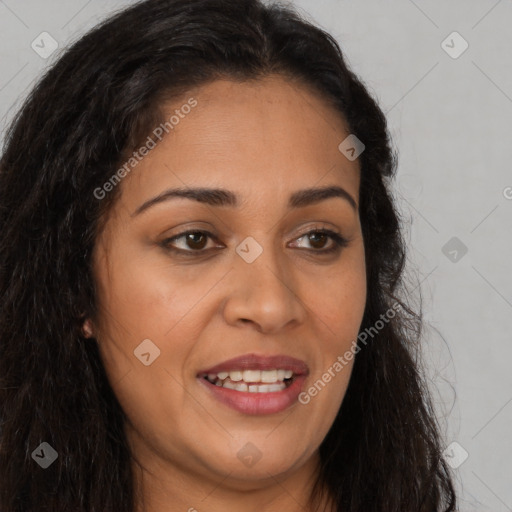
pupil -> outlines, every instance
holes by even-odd
[[[189,233],[188,236],[188,242],[191,242],[192,244],[192,248],[201,249],[204,247],[204,242],[203,244],[199,243],[199,248],[197,245],[197,240],[194,240],[194,237],[204,238],[204,235],[201,233],[198,232],[194,233]]]
[[[314,239],[316,238],[318,243],[318,238],[325,239],[325,237],[326,235],[322,233],[314,233],[308,236],[310,236],[310,241],[314,247],[316,247]],[[320,247],[321,247],[325,244],[321,243],[320,242]],[[323,240],[324,242],[326,241],[324,240]],[[312,239],[314,240],[311,240]]]

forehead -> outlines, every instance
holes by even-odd
[[[141,200],[160,193],[167,187],[205,186],[230,188],[245,198],[270,194],[276,200],[282,194],[288,196],[291,190],[336,183],[341,185],[357,199],[359,183],[359,166],[357,161],[349,161],[337,147],[350,134],[340,113],[310,89],[279,76],[271,76],[263,79],[246,82],[218,80],[198,88],[180,98],[162,106],[168,132],[160,141],[154,137],[156,144],[123,182],[123,201],[133,211]]]

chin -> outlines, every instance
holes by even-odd
[[[276,443],[275,438],[272,443],[265,442],[265,437],[269,436],[269,430],[263,433],[247,435],[237,441],[232,438],[228,444],[217,439],[217,450],[208,452],[207,460],[203,459],[204,466],[215,472],[224,475],[230,474],[230,480],[236,481],[240,485],[244,485],[271,479],[278,476],[294,472],[304,464],[311,455],[305,449],[298,453],[296,442],[285,441]]]

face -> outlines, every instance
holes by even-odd
[[[127,433],[135,457],[148,468],[221,480],[229,473],[230,485],[253,489],[271,475],[290,476],[314,460],[344,398],[354,361],[348,361],[341,370],[335,364],[357,338],[366,300],[364,249],[358,211],[359,173],[358,161],[349,161],[337,147],[350,134],[338,113],[307,89],[275,76],[249,83],[216,81],[165,107],[169,117],[179,109],[179,122],[145,155],[119,185],[122,191],[95,246],[94,275],[97,286],[98,316],[86,322],[99,344],[101,356],[114,391],[128,419]],[[169,190],[220,189],[224,192],[184,197],[173,195]],[[197,103],[193,108],[181,108],[192,96]],[[327,188],[331,193],[300,192]]]

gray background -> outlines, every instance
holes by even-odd
[[[512,0],[461,1],[389,1],[295,0],[306,16],[336,36],[353,70],[361,76],[386,113],[400,158],[395,192],[404,219],[409,249],[410,294],[413,301],[421,290],[427,328],[425,332],[425,359],[444,436],[447,458],[453,466],[463,511],[512,511],[512,444],[510,434],[512,415],[512,345],[509,332],[512,326],[512,174],[510,170],[510,141],[512,117]],[[111,12],[131,3],[126,1],[72,0],[0,0],[0,138],[21,102],[42,71],[57,58],[62,49]],[[33,41],[42,46],[40,34],[47,31],[59,44],[59,49],[45,60],[30,47]],[[456,30],[470,46],[461,54],[463,40],[449,35]]]

